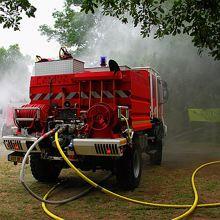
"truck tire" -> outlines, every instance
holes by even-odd
[[[157,140],[152,144],[153,149],[152,152],[149,153],[150,159],[150,164],[153,165],[161,165],[162,160],[162,156],[163,140],[161,139]]]
[[[34,178],[40,182],[53,182],[57,180],[60,173],[62,169],[62,166],[60,162],[58,161],[54,161],[44,160],[39,157],[41,156],[31,155],[30,162],[31,171]]]
[[[134,146],[132,148],[128,147],[127,148],[123,156],[117,161],[116,170],[116,176],[117,182],[120,188],[127,190],[132,190],[138,186],[140,182],[142,170],[142,161],[141,152],[139,148]]]

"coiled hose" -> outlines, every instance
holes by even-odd
[[[57,187],[61,185],[62,182],[58,183],[48,191],[48,193],[42,198],[33,192],[28,186],[25,181],[25,167],[27,159],[31,152],[34,148],[37,145],[44,139],[53,134],[59,129],[57,128],[46,133],[33,143],[26,153],[22,162],[20,174],[20,180],[25,189],[30,193],[33,197],[42,202],[42,207],[46,207],[45,204],[45,203],[52,204],[64,204],[70,202],[79,198],[90,192],[93,188],[93,186],[91,186],[80,193],[69,198],[62,200],[56,200],[58,201],[51,200],[47,200],[47,198],[52,191],[54,191]],[[112,174],[108,174],[107,176],[103,178],[100,182],[101,183],[108,179],[111,175]]]

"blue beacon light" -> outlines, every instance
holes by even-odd
[[[106,67],[107,63],[106,65],[106,56],[101,56],[100,59],[100,66],[102,67]]]

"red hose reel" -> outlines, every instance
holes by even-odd
[[[100,104],[96,104],[89,109],[87,113],[87,122],[90,128],[96,131],[100,131],[105,129],[109,127],[113,124],[114,118],[114,112],[112,108],[112,107],[107,104],[103,103],[98,103]]]
[[[19,128],[30,128],[28,129],[35,128],[43,128],[45,124],[48,117],[48,114],[49,106],[44,104],[27,104],[25,105],[24,105],[20,108],[16,108],[15,110],[14,119],[15,125]]]

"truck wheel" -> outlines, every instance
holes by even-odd
[[[153,149],[150,153],[149,151],[150,159],[150,164],[155,165],[161,165],[162,159],[162,154],[163,142],[161,138],[160,140],[156,140],[153,144]]]
[[[139,185],[142,171],[142,160],[141,153],[140,149],[134,146],[133,147],[133,148],[128,147],[125,152],[123,156],[117,161],[116,170],[116,176],[118,184],[120,187],[126,190],[131,190],[135,188]]]
[[[62,169],[62,166],[60,162],[58,161],[54,161],[44,160],[40,158],[41,157],[35,155],[31,155],[30,161],[30,165],[32,174],[35,179],[41,182],[53,182],[57,180],[60,173]]]

